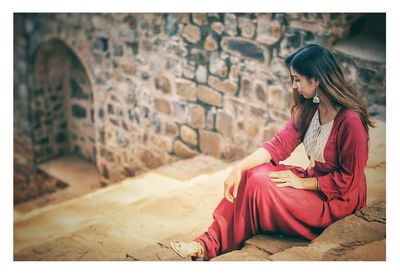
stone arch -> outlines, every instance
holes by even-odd
[[[39,164],[43,162],[65,154],[75,154],[95,164],[96,160],[96,147],[93,91],[90,78],[77,55],[63,41],[56,39],[46,41],[39,45],[34,55],[33,68],[33,100],[32,104],[34,155],[35,163]]]

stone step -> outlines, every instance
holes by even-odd
[[[258,235],[246,241],[242,249],[233,251],[229,253],[224,254],[212,259],[212,261],[238,261],[242,260],[255,261],[269,261],[272,255],[290,248],[297,246],[307,246],[310,242],[306,240],[299,238],[291,237],[287,237],[283,235],[271,234],[266,234],[262,235]]]
[[[21,258],[27,257],[34,247],[47,243],[68,244],[62,239],[68,239],[74,236],[85,236],[92,231],[95,237],[100,229],[100,235],[107,235],[114,238],[117,244],[120,236],[126,236],[125,242],[129,242],[129,246],[140,249],[181,231],[191,231],[195,225],[200,229],[206,229],[212,218],[211,214],[214,207],[222,197],[223,182],[230,169],[230,165],[215,158],[202,156],[188,161],[178,166],[184,172],[179,176],[177,169],[177,164],[172,165],[170,170],[163,168],[148,173],[140,177],[125,180],[120,183],[103,189],[91,194],[50,207],[42,212],[37,211],[14,224],[14,251],[22,253],[17,255]],[[189,171],[197,175],[196,177],[189,178]],[[186,181],[176,180],[186,178]],[[91,241],[85,241],[92,245]],[[203,172],[200,176],[196,174]]]
[[[252,238],[245,242],[245,246],[240,250],[236,250],[216,257],[211,261],[238,261],[243,260],[266,261],[331,261],[335,260],[346,261],[385,261],[386,243],[386,210],[384,202],[378,202],[370,207],[365,208],[349,216],[334,223],[324,230],[322,234],[311,242],[299,239],[280,236],[271,236],[259,235]]]

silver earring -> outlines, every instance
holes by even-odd
[[[317,104],[320,103],[320,100],[317,93],[317,89],[316,88],[315,93],[316,93],[314,97],[313,98],[313,103]]]

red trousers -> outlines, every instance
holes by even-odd
[[[214,220],[206,232],[194,239],[204,246],[209,259],[228,252],[241,248],[246,240],[255,235],[268,232],[280,233],[291,236],[298,236],[311,240],[321,233],[324,227],[331,222],[330,218],[323,215],[324,201],[316,191],[300,190],[289,187],[278,187],[270,179],[266,172],[273,171],[289,170],[301,177],[305,177],[303,169],[299,167],[280,165],[276,166],[268,162],[243,172],[236,199],[231,203],[223,198],[213,213]]]

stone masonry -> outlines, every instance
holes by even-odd
[[[283,58],[307,43],[318,43],[333,49],[336,42],[349,37],[353,23],[367,14],[184,14],[83,14],[14,14],[14,156],[15,174],[28,175],[33,174],[40,163],[65,154],[76,154],[96,165],[105,185],[182,158],[188,158],[203,153],[228,160],[235,160],[243,157],[275,133],[290,116],[291,83]],[[345,70],[346,75],[374,108],[375,115],[385,114],[385,62],[370,62],[339,51],[334,51]],[[15,175],[15,192],[24,189],[26,178]]]

